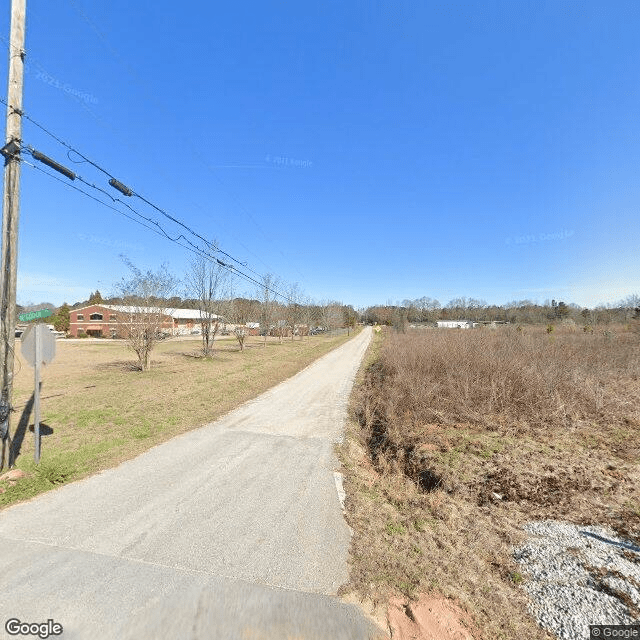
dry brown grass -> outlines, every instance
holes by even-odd
[[[135,357],[122,341],[57,341],[57,358],[43,369],[41,421],[46,426],[42,440],[42,462],[38,470],[33,463],[33,435],[27,426],[33,424],[33,413],[21,416],[33,392],[33,369],[17,356],[13,403],[16,410],[11,422],[15,448],[20,450],[15,464],[29,474],[30,478],[0,492],[0,507],[27,498],[51,487],[50,477],[58,479],[53,484],[76,479],[114,465],[178,434],[210,422],[301,370],[319,357],[346,340],[347,336],[332,337],[316,336],[308,339],[278,343],[277,339],[270,339],[265,346],[262,338],[250,338],[241,353],[234,338],[217,341],[214,356],[210,358],[194,357],[202,343],[198,340],[171,340],[158,344],[153,354],[151,371],[137,371]]]
[[[455,598],[473,617],[484,638],[547,638],[526,611],[526,599],[518,585],[523,579],[511,557],[512,546],[522,540],[521,525],[528,520],[549,518],[611,526],[626,536],[640,541],[640,343],[638,334],[622,326],[586,333],[566,327],[547,334],[544,327],[479,331],[423,330],[404,335],[388,332],[377,357],[366,368],[354,399],[355,419],[352,434],[341,454],[347,471],[348,514],[354,531],[352,580],[349,588],[364,596],[385,599],[394,591],[411,597],[421,592],[437,592]]]

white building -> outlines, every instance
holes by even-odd
[[[437,322],[437,328],[458,328],[467,329],[477,327],[478,323],[466,320],[441,320]]]

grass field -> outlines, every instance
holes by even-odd
[[[42,458],[37,468],[34,461],[33,413],[30,408],[34,382],[32,369],[18,356],[15,367],[12,430],[17,466],[29,476],[12,485],[5,482],[0,487],[0,507],[25,499],[63,483],[80,478],[128,459],[169,438],[212,421],[241,404],[296,373],[346,340],[347,336],[315,336],[296,341],[269,338],[265,346],[262,338],[249,338],[242,353],[234,339],[216,340],[216,352],[212,358],[197,357],[200,342],[196,340],[170,340],[158,344],[152,355],[152,370],[143,373],[135,369],[135,356],[122,341],[58,341],[55,361],[43,367],[41,401],[42,440]]]
[[[526,521],[553,518],[581,524],[599,524],[612,527],[626,537],[640,542],[640,334],[632,327],[612,326],[588,333],[566,326],[547,334],[546,327],[508,327],[496,330],[418,330],[402,335],[389,330],[374,341],[354,396],[351,432],[340,452],[346,473],[348,521],[353,529],[351,582],[344,590],[381,603],[396,593],[412,599],[421,593],[440,594],[456,600],[475,622],[475,639],[548,638],[527,612],[524,592],[517,586],[524,580],[511,556],[512,547],[525,539],[520,528]]]

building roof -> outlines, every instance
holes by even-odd
[[[197,309],[168,308],[152,307],[145,307],[145,310],[154,313],[163,313],[176,319],[195,319],[199,320],[203,318],[207,318],[208,314]],[[126,313],[135,313],[140,311],[140,307],[135,306],[113,305],[100,305],[110,309]],[[211,318],[216,318],[221,317],[211,313]]]
[[[157,307],[149,307],[144,309],[151,313],[161,313],[169,316],[175,319],[187,319],[200,320],[208,317],[207,312],[202,312],[198,309],[163,308]],[[80,311],[90,307],[101,307],[107,309],[124,313],[135,313],[140,311],[142,307],[121,305],[112,305],[99,303],[77,309],[71,309],[72,312]],[[222,318],[222,316],[211,314],[212,319]]]

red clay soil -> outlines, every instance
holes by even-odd
[[[469,630],[472,626],[471,622],[461,609],[455,605],[452,601],[442,597],[428,596],[421,596],[418,601],[409,603],[399,599],[391,600],[388,607],[387,618],[392,640],[475,640]]]

